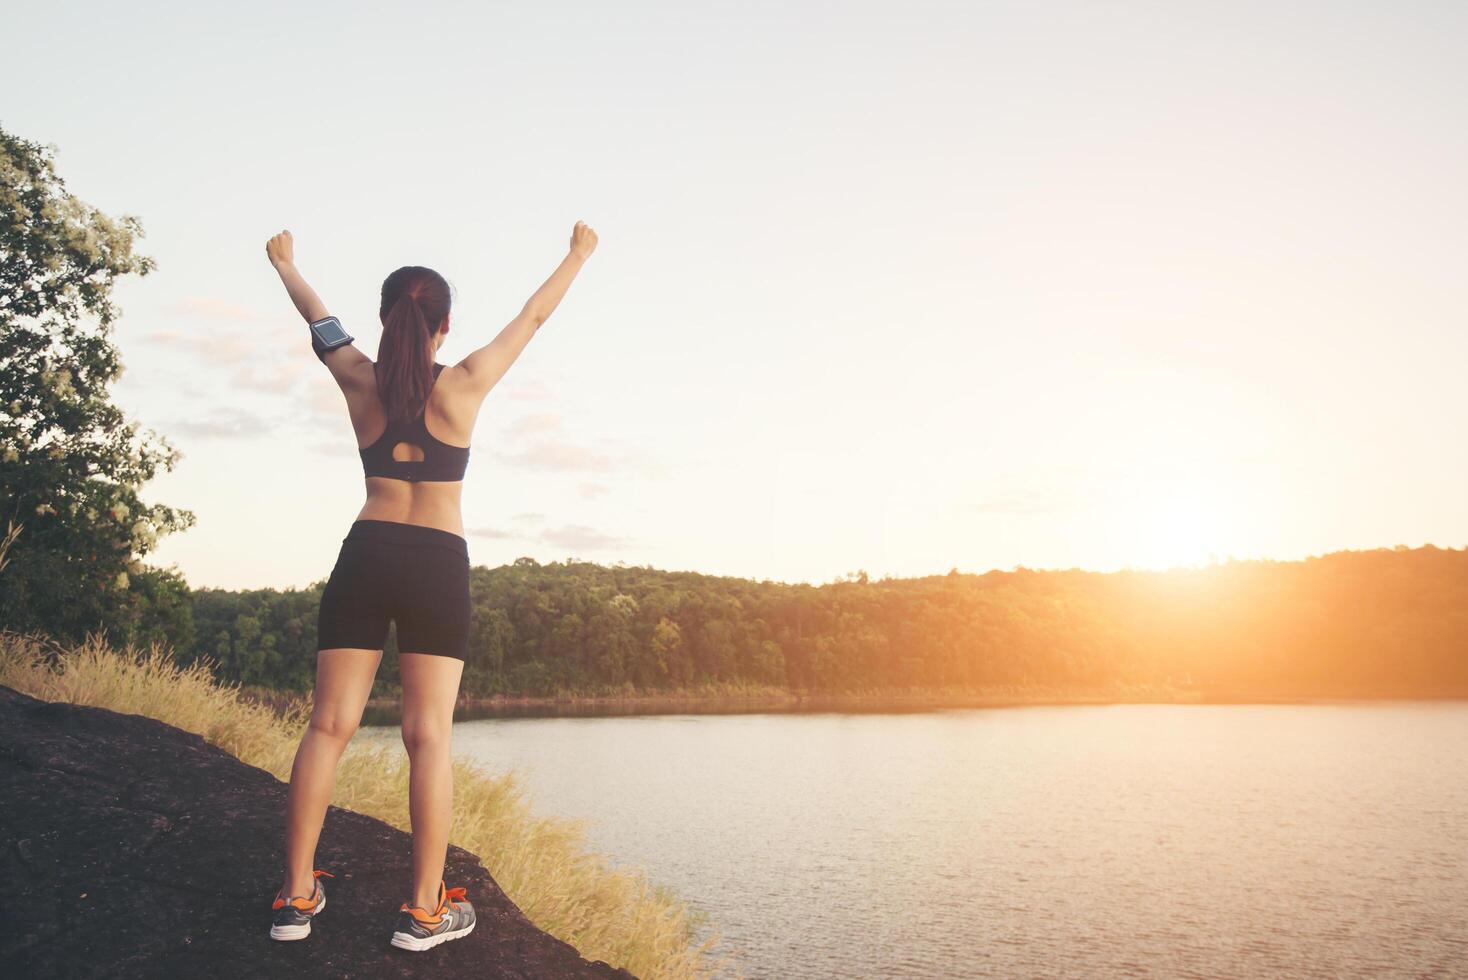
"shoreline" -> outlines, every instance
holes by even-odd
[[[659,706],[678,707],[769,707],[803,709],[811,707],[885,705],[993,707],[1023,705],[1113,703],[1122,700],[1174,702],[1184,700],[1174,694],[1127,697],[1099,692],[1046,692],[958,691],[913,692],[899,691],[811,694],[794,692],[739,695],[691,692],[603,695],[579,694],[551,696],[519,695],[496,695],[488,697],[459,697],[455,708],[481,710],[547,708],[610,708]],[[400,696],[370,698],[366,707],[380,709],[401,707]]]
[[[1455,694],[1400,692],[1374,694],[1309,692],[1291,694],[1202,689],[1062,691],[962,690],[911,691],[911,690],[813,694],[794,692],[739,695],[690,692],[602,695],[460,697],[456,703],[455,712],[480,717],[528,714],[629,714],[684,713],[728,714],[770,712],[866,711],[881,712],[968,708],[1090,706],[1132,704],[1173,704],[1206,705],[1364,703],[1405,700],[1422,701],[1468,701],[1468,692]],[[366,710],[385,714],[402,710],[400,696],[369,698]]]

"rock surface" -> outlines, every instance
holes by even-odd
[[[0,686],[0,965],[6,977],[381,977],[632,978],[631,973],[582,958],[573,947],[537,929],[508,898],[474,856],[454,846],[448,851],[447,883],[465,886],[479,916],[474,933],[422,953],[398,950],[388,942],[410,872],[410,836],[373,818],[332,806],[326,818],[316,865],[337,875],[326,881],[329,903],[305,941],[279,942],[269,939],[269,904],[279,884],[286,784],[192,735],[148,718],[71,705],[44,703]]]

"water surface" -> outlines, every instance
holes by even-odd
[[[925,713],[677,715],[480,720],[455,725],[455,749],[492,769],[518,769],[538,812],[588,819],[588,844],[615,861],[640,866],[709,915],[749,977],[1199,976],[1468,976],[1468,703],[1394,703],[1360,705],[1132,705],[939,710]],[[394,738],[392,730],[368,730],[367,737]]]

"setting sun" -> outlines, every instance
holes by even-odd
[[[1137,529],[1136,550],[1127,564],[1134,568],[1161,569],[1176,567],[1198,567],[1218,561],[1226,554],[1230,538],[1225,515],[1220,507],[1217,494],[1197,485],[1179,485],[1165,488],[1141,502],[1131,521]]]

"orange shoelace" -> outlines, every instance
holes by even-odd
[[[314,884],[314,880],[322,877],[335,878],[333,874],[320,870],[313,870],[313,893],[305,898],[292,898],[291,903],[297,908],[308,911],[316,905],[317,890]],[[278,892],[276,897],[272,904],[272,910],[283,908],[287,901],[281,892]]]

